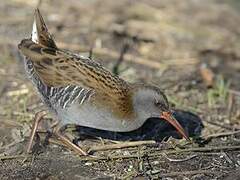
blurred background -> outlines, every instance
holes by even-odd
[[[40,1],[34,0],[1,0],[0,7],[0,138],[0,150],[2,154],[21,154],[20,149],[25,145],[16,146],[19,142],[23,142],[30,132],[30,127],[34,113],[38,111],[42,105],[30,82],[26,77],[21,57],[18,52],[17,45],[22,39],[30,37],[34,10],[38,6],[58,47],[88,56],[91,51],[92,58],[101,63],[114,73],[131,82],[144,82],[154,84],[165,90],[173,107],[195,113],[202,118],[205,128],[202,133],[203,137],[213,134],[240,129],[240,27],[240,1],[236,0],[125,0],[118,1],[108,0],[44,0]],[[6,163],[0,170],[6,174],[1,177],[6,177],[10,174],[15,177],[11,170],[14,166],[19,172],[23,172],[20,165]],[[211,145],[226,145],[239,143],[237,136],[213,141]],[[102,165],[99,172],[107,171],[107,175],[124,177],[125,167],[118,171],[114,171],[116,164],[108,170]],[[229,154],[230,158],[240,162],[240,156],[237,152]],[[229,163],[228,169],[218,176],[223,176],[234,169],[233,164]],[[45,166],[39,171],[43,172],[50,167],[49,162],[44,160]],[[32,169],[28,177],[35,177],[37,171]],[[211,166],[212,159],[206,159],[206,165]],[[188,163],[179,169],[189,169]],[[200,160],[193,163],[192,168],[199,164]],[[43,162],[39,161],[36,168],[37,170]],[[164,172],[172,171],[169,166]],[[70,172],[74,172],[73,168]]]

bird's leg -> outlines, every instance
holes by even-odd
[[[53,130],[54,135],[58,138],[67,146],[78,154],[81,155],[85,155],[83,156],[89,155],[86,152],[79,147],[73,143],[62,134],[65,129],[65,126],[62,126],[62,128],[59,124],[55,126]]]
[[[32,147],[34,137],[36,133],[36,131],[40,122],[47,113],[47,112],[43,110],[43,111],[38,112],[36,113],[33,121],[33,125],[31,131],[30,137],[27,148],[27,153],[30,153],[30,151]]]
[[[53,130],[59,123],[59,121],[58,120],[54,120],[54,121],[50,126],[50,127],[47,131],[47,135],[44,141],[44,144],[43,145],[45,146],[49,144],[49,140],[52,136],[53,134]]]

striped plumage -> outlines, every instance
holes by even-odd
[[[25,68],[28,76],[32,81],[40,95],[41,95],[42,99],[49,108],[53,110],[58,107],[62,108],[66,108],[70,106],[72,104],[77,103],[80,105],[84,103],[85,101],[89,101],[90,97],[94,94],[93,90],[89,89],[85,89],[78,86],[68,85],[69,86],[59,87],[55,87],[49,86],[42,82],[42,81],[38,76],[34,70],[32,61],[27,58],[25,60]]]
[[[25,57],[25,64],[28,75],[37,89],[43,100],[55,116],[61,125],[72,123],[84,126],[113,131],[125,132],[137,129],[150,117],[163,117],[174,126],[186,139],[187,137],[183,129],[176,120],[172,117],[166,97],[158,87],[142,84],[131,84],[118,77],[113,75],[101,65],[95,61],[71,52],[62,50],[57,47],[47,29],[39,10],[36,9],[32,35],[31,39],[24,39],[18,46],[20,50]]]
[[[112,76],[111,73],[104,68],[99,64],[91,59],[85,58],[75,54],[70,54],[67,52],[43,46],[35,43],[30,38],[22,41],[19,47],[24,54],[28,54],[25,61],[26,65],[26,69],[30,78],[37,88],[43,100],[48,106],[58,116],[59,111],[60,113],[67,114],[63,111],[68,109],[72,105],[83,105],[85,101],[89,101],[91,96],[91,104],[96,107],[101,108],[110,108],[116,118],[124,118],[127,120],[135,115],[131,110],[131,93],[129,84],[116,76]],[[109,130],[118,131],[122,130],[114,127]],[[70,120],[64,122],[65,119],[60,122],[64,124],[72,121]],[[102,128],[93,124],[89,126],[97,128]],[[134,127],[128,126],[131,130],[136,128]],[[113,118],[112,117],[110,123],[116,126],[112,122]],[[80,123],[83,125],[89,125],[89,124]],[[118,124],[117,127],[122,128]],[[56,54],[56,57],[52,56]],[[126,122],[124,126],[127,126]]]

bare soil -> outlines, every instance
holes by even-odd
[[[77,1],[73,0],[66,1],[60,0],[42,1],[39,6],[51,33],[53,34],[59,47],[87,55],[90,49],[93,48],[93,58],[101,63],[112,71],[119,58],[123,46],[128,42],[129,48],[118,68],[121,77],[131,82],[143,82],[155,84],[165,90],[173,107],[182,111],[194,113],[205,126],[192,136],[192,142],[180,139],[170,138],[166,141],[153,144],[110,150],[99,150],[93,153],[94,157],[82,157],[63,147],[53,136],[47,146],[44,142],[45,133],[39,133],[40,141],[33,147],[34,153],[29,155],[25,154],[26,145],[30,132],[31,123],[35,113],[44,108],[33,88],[31,83],[26,77],[24,70],[22,59],[18,52],[17,45],[22,39],[30,36],[34,10],[39,2],[35,0],[3,0],[0,4],[0,167],[0,179],[197,179],[240,179],[240,132],[240,118],[240,28],[240,5],[239,1],[215,0],[162,0],[144,0],[136,1],[124,0],[120,1],[102,0]],[[112,140],[95,136],[81,136],[79,143],[87,149],[105,145],[127,143],[116,138]],[[72,131],[70,127],[66,133],[71,138],[79,138],[79,132]],[[201,123],[193,126],[188,126],[189,131],[201,127]],[[114,134],[114,137],[128,137],[128,134]],[[46,122],[40,125],[43,129],[49,126]],[[205,81],[213,75],[212,81]],[[190,116],[184,120],[193,121]],[[141,136],[148,132],[143,130]]]

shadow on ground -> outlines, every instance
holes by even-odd
[[[163,139],[166,140],[171,136],[175,138],[181,138],[181,137],[178,133],[174,127],[173,127],[163,119],[157,118],[149,118],[143,125],[143,126],[136,130],[129,132],[114,132],[101,130],[85,127],[83,127],[79,126],[77,130],[78,130],[79,134],[80,137],[84,136],[101,137],[101,138],[121,141],[126,140],[136,141],[141,140],[154,140],[160,143]],[[201,119],[196,115],[190,112],[179,110],[175,110],[174,115],[175,117],[179,122],[185,130],[185,131],[189,136],[190,137],[199,137],[203,128],[204,127]]]

